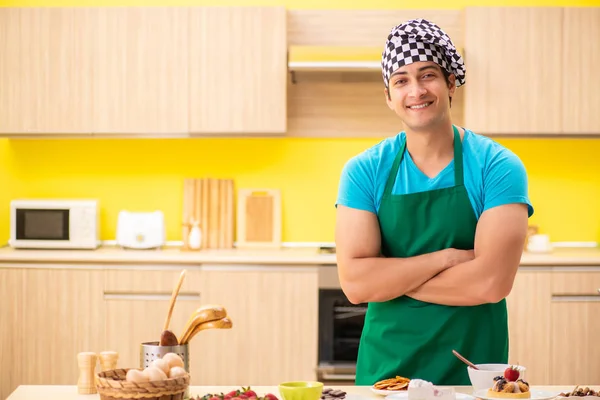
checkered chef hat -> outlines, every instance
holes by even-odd
[[[382,56],[382,71],[384,83],[387,89],[390,75],[400,67],[419,61],[433,61],[450,73],[455,75],[457,88],[465,83],[465,69],[463,59],[456,49],[449,36],[437,25],[424,19],[414,19],[405,22],[393,28],[388,36]]]

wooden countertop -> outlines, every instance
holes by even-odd
[[[35,250],[13,249],[9,247],[0,248],[0,265],[9,266],[21,263],[50,264],[66,264],[70,263],[93,264],[183,264],[191,265],[214,264],[247,264],[270,265],[336,265],[336,254],[320,254],[317,248],[284,248],[276,250],[242,250],[234,249],[191,251],[183,251],[178,248],[167,248],[156,250],[127,250],[110,246],[105,246],[95,250]],[[558,248],[547,254],[523,253],[521,266],[600,266],[600,248]]]
[[[22,385],[17,388],[6,400],[37,400],[41,399],[48,400],[100,400],[99,394],[89,395],[78,395],[77,390],[77,386],[42,386]],[[346,400],[359,400],[363,399],[382,400],[386,398],[373,393],[368,386],[327,386],[332,388],[342,390],[347,393]],[[208,393],[226,393],[231,390],[240,389],[236,386],[190,386],[190,397],[201,396]],[[277,386],[253,386],[252,388],[259,396],[263,396],[268,393],[276,395],[279,399],[283,400],[280,394]],[[558,393],[572,389],[577,385],[569,385],[567,386],[532,386],[532,389],[536,389]],[[471,394],[473,389],[469,386],[457,386],[455,389],[457,393]],[[589,387],[598,390],[597,386],[588,385]]]

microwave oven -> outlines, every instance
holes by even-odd
[[[97,200],[77,199],[24,199],[20,200],[12,200],[10,204],[10,234],[9,245],[14,248],[43,249],[94,249],[99,247],[99,208]]]

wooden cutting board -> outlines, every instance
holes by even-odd
[[[232,179],[201,178],[185,178],[184,183],[182,226],[183,225],[182,239],[184,244],[182,249],[191,250],[188,245],[188,239],[191,228],[194,221],[199,222],[202,240],[201,249],[233,248],[234,238],[234,183]]]
[[[281,197],[279,189],[248,189],[239,189],[237,198],[236,231],[236,247],[241,248],[277,248],[281,247]]]

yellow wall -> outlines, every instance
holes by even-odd
[[[234,178],[238,187],[268,187],[281,189],[283,205],[283,241],[332,241],[335,216],[333,204],[335,200],[340,170],[347,159],[379,141],[375,139],[352,139],[340,140],[273,138],[261,139],[116,140],[0,140],[0,206],[0,242],[8,238],[8,199],[16,197],[92,197],[101,200],[102,239],[113,239],[118,211],[122,209],[137,210],[164,210],[167,221],[168,240],[180,240],[182,178],[209,176]],[[504,139],[498,141],[515,151],[525,163],[530,177],[530,194],[537,212],[530,222],[539,224],[543,232],[549,233],[554,241],[600,241],[600,178],[600,140],[594,139]],[[126,5],[275,5],[282,4],[290,8],[348,8],[348,1],[296,0],[180,1],[175,3],[153,0],[128,0]],[[600,0],[558,1],[447,1],[435,0],[426,4],[430,8],[458,8],[470,5],[599,6]],[[110,6],[120,4],[116,0],[108,2],[63,0],[45,1],[21,1],[0,1],[0,6],[71,6],[75,5]],[[355,2],[356,8],[409,8],[419,2],[394,2],[387,0],[364,0]]]

